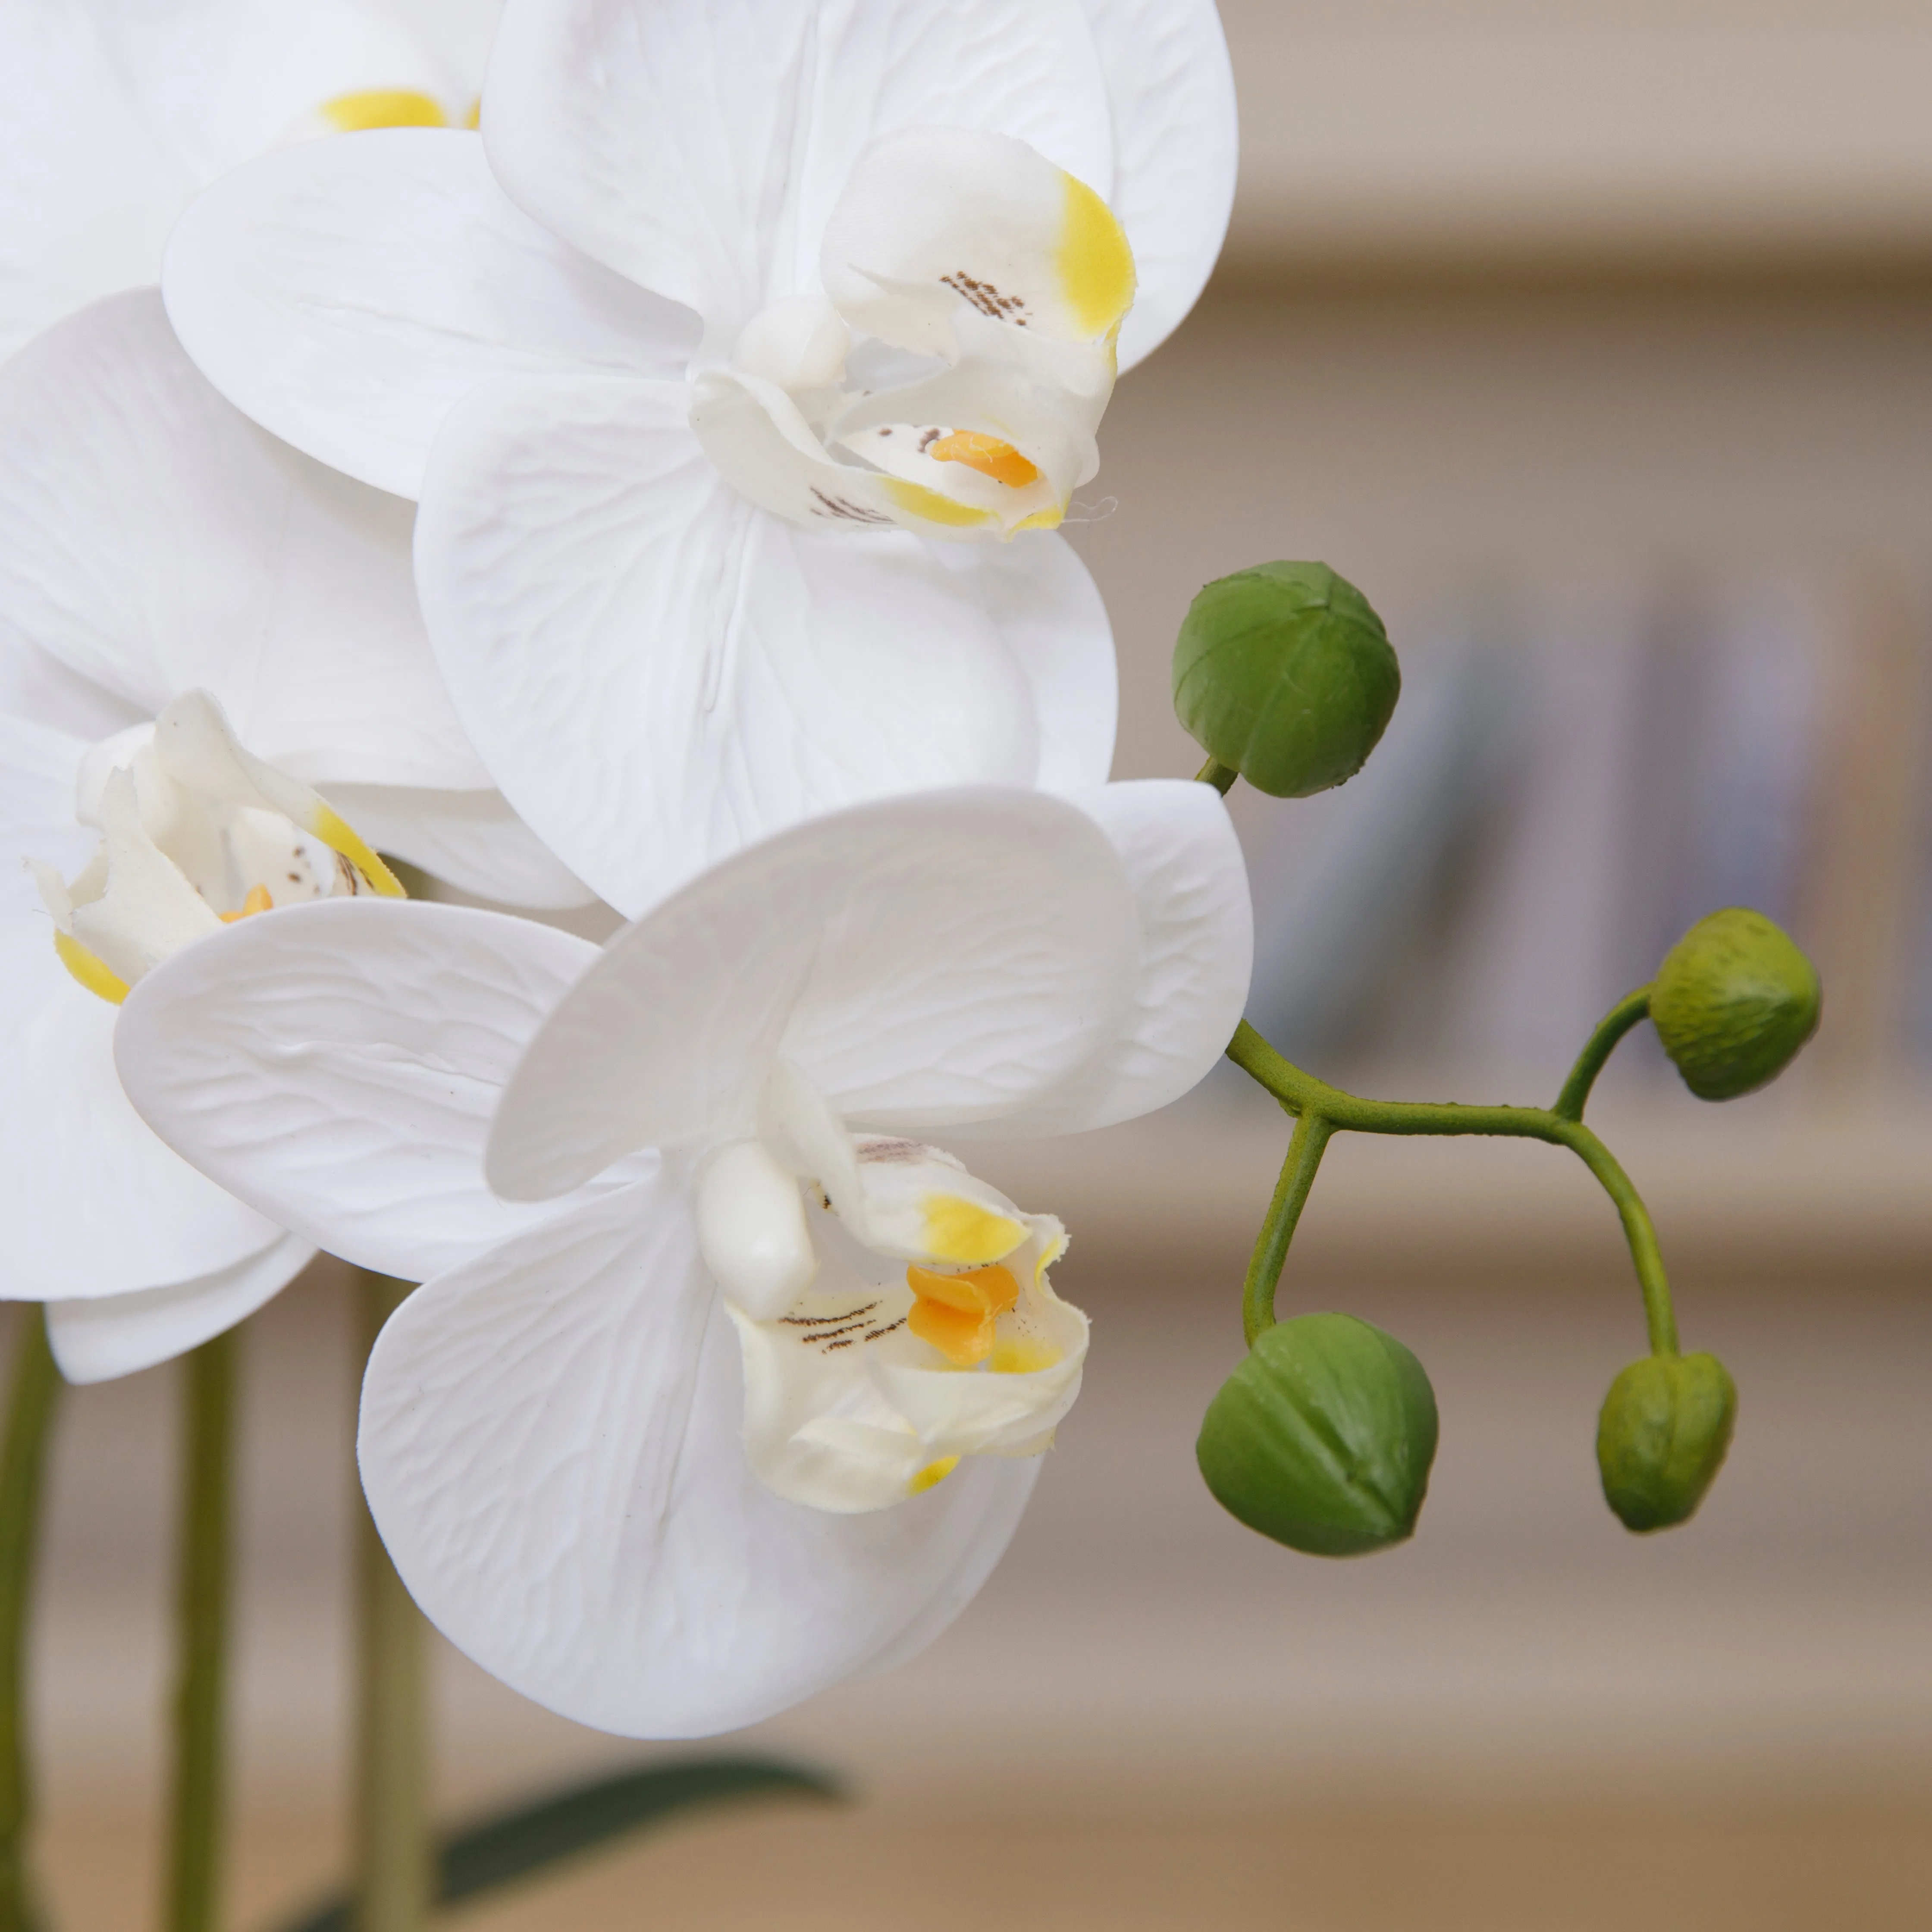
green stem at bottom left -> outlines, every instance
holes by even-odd
[[[28,1869],[27,1835],[32,1822],[33,1790],[28,1744],[26,1653],[32,1583],[47,1449],[63,1383],[49,1346],[43,1309],[23,1308],[0,1461],[0,1932],[32,1932],[38,1923]]]
[[[232,1329],[200,1346],[186,1358],[182,1495],[177,1577],[178,1658],[174,1706],[175,1750],[164,1925],[167,1932],[218,1932],[226,1805],[226,1672],[230,1612],[238,1337]]]

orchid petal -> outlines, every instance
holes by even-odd
[[[632,1149],[749,1135],[764,1084],[781,1052],[838,1112],[892,1126],[998,1116],[1071,1070],[1120,1024],[1134,953],[1135,916],[1124,868],[1091,818],[1040,793],[987,790],[921,795],[810,820],[719,864],[614,938],[540,1030],[512,1077],[492,1130],[488,1159],[491,1184],[512,1198],[542,1198],[579,1184]]]
[[[661,376],[679,374],[697,338],[694,319],[611,274],[518,212],[495,184],[473,134],[404,128],[345,136],[275,153],[229,175],[194,203],[174,231],[163,276],[168,314],[188,352],[220,391],[257,422],[314,457],[363,481],[406,496],[416,494],[430,442],[449,407],[479,381],[506,375],[590,369]]]
[[[86,1384],[117,1378],[173,1359],[238,1324],[262,1306],[307,1266],[316,1250],[296,1236],[284,1235],[256,1255],[190,1282],[96,1299],[51,1301],[46,1306],[48,1338],[56,1362],[68,1383]]]
[[[9,656],[35,645],[150,717],[186,689],[206,688],[218,696],[250,751],[307,782],[340,778],[476,788],[490,782],[459,727],[427,646],[410,577],[409,507],[350,482],[268,437],[215,393],[179,349],[153,290],[110,298],[58,325],[0,370],[0,646]]]
[[[170,225],[196,188],[278,142],[304,115],[334,96],[377,86],[435,92],[444,76],[384,6],[338,4],[338,0],[200,0],[198,4],[89,4],[87,0],[12,0],[0,12],[0,203],[8,212],[0,238],[0,358],[62,316],[113,292],[154,282]]]
[[[856,159],[878,137],[923,124],[994,130],[1025,140],[1105,195],[1110,185],[1112,140],[1093,37],[1076,0],[856,0],[837,9],[789,0],[522,0],[508,10],[492,56],[482,123],[492,164],[509,195],[532,215],[622,275],[698,310],[723,342],[766,303],[816,289],[819,238]]]
[[[122,1294],[200,1278],[260,1254],[282,1231],[189,1167],[144,1124],[124,1096],[113,1066],[114,1009],[75,984],[54,955],[52,922],[15,902],[0,917],[0,978],[8,993],[4,1036],[8,1103],[0,1112],[0,1216],[8,1230],[8,1267],[0,1291],[8,1299],[44,1300]]]
[[[1119,368],[1124,373],[1164,342],[1192,308],[1214,266],[1228,226],[1235,186],[1238,145],[1235,94],[1228,56],[1214,0],[1084,0],[1112,104],[1115,172],[1109,202],[1127,232],[1139,275],[1139,294],[1120,333]]]
[[[968,1603],[1004,1551],[1030,1493],[1039,1462],[976,1458],[928,1494],[876,1514],[838,1516],[783,1500],[757,1480],[742,1451],[740,1347],[698,1254],[686,1167],[668,1160],[660,1173],[538,1229],[416,1291],[382,1330],[364,1378],[359,1451],[364,1490],[391,1556],[416,1601],[453,1643],[518,1692],[575,1720],[628,1736],[704,1736],[760,1720],[904,1650],[912,1633],[934,1636]]]
[[[481,1173],[484,1134],[504,1078],[542,1016],[597,954],[590,943],[526,920],[448,905],[351,898],[261,914],[175,956],[140,982],[123,1006],[116,1054],[130,1100],[196,1166],[305,1238],[359,1265],[413,1280],[459,1263],[554,1211],[510,1206],[490,1195]]]
[[[1118,724],[1118,676],[1113,636],[1105,605],[1088,569],[1071,545],[1059,536],[1041,532],[1003,545],[937,546],[932,554],[958,575],[964,590],[998,626],[1032,689],[1039,729],[1037,764],[1032,782],[1042,789],[1065,792],[1097,788],[1106,782],[1112,763]]]
[[[1027,143],[1006,135],[950,126],[923,126],[877,142],[853,170],[824,230],[820,267],[826,295],[853,327],[910,351],[951,358],[960,352],[953,322],[962,308],[1034,339],[1060,344],[1105,342],[1119,326],[1135,296],[1134,259],[1120,226],[1091,184],[1054,165]]]
[[[375,848],[414,864],[459,890],[504,905],[544,910],[570,910],[593,902],[595,896],[531,832],[496,790],[442,790],[399,787],[331,784],[329,800]]]
[[[1131,1006],[1121,1030],[1070,1078],[1002,1118],[994,1127],[964,1128],[963,1136],[995,1131],[1003,1137],[1040,1136],[1088,1130],[1150,1112],[1178,1098],[1200,1081],[1225,1052],[1246,1004],[1252,962],[1252,917],[1245,861],[1224,803],[1211,787],[1184,779],[1117,783],[1075,798],[1103,827],[1132,879],[1141,928],[1139,958]]]
[[[1042,724],[1028,675],[974,582],[908,536],[886,531],[823,540],[758,512],[719,479],[686,427],[682,386],[574,380],[494,387],[454,411],[436,451],[417,530],[418,586],[443,674],[470,737],[513,806],[585,883],[621,910],[639,912],[710,863],[789,824],[869,798],[964,783],[1033,784],[1040,775]],[[1048,730],[1082,731],[1112,691],[1090,612],[1083,634],[1055,646],[1060,665],[1044,686],[1080,722]]]

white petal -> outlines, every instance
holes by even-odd
[[[128,1093],[145,1117],[200,1167],[304,1238],[356,1264],[404,1279],[418,1280],[466,1258],[544,1216],[496,1200],[483,1183],[480,1158],[489,1119],[509,1068],[544,1014],[597,953],[589,943],[525,920],[446,905],[352,898],[259,915],[176,956],[136,986],[123,1008],[116,1053]]]
[[[493,1185],[514,1198],[541,1198],[577,1185],[632,1148],[748,1136],[764,1082],[781,1050],[836,1109],[885,1127],[995,1118],[1053,1083],[1118,1027],[1136,958],[1136,923],[1125,871],[1091,818],[1043,794],[991,790],[924,795],[813,820],[724,862],[614,938],[542,1029],[515,1072],[492,1131],[488,1162]]]
[[[1104,785],[1112,767],[1118,723],[1118,678],[1113,637],[1106,609],[1090,572],[1073,548],[1058,535],[1040,532],[1002,545],[936,545],[932,554],[961,578],[965,591],[998,626],[1032,688],[1039,728],[1038,764],[1032,782],[1045,790],[1072,791]]]
[[[755,1319],[780,1316],[811,1282],[818,1262],[808,1229],[798,1178],[775,1161],[757,1140],[730,1142],[708,1156],[698,1178],[697,1204],[699,1244],[705,1264],[726,1296]]]
[[[856,0],[837,8],[778,0],[523,0],[509,10],[492,56],[482,122],[493,166],[512,198],[556,232],[637,282],[698,310],[724,344],[766,302],[816,289],[819,238],[858,154],[878,136],[922,124],[994,130],[1023,139],[1106,195],[1110,185],[1112,138],[1094,43],[1076,0]]]
[[[449,406],[480,380],[507,374],[593,369],[661,376],[679,374],[695,341],[695,320],[580,256],[512,206],[494,182],[475,135],[448,130],[394,128],[310,142],[238,169],[196,201],[173,232],[163,278],[169,314],[189,353],[224,393],[264,427],[347,474],[406,496],[416,494],[430,443]]]
[[[1139,292],[1119,338],[1119,366],[1123,373],[1142,360],[1165,340],[1193,306],[1217,259],[1232,209],[1238,163],[1238,126],[1233,76],[1214,0],[1084,0],[1106,81],[1114,118],[1115,173],[1109,201],[1128,233],[1139,275]]]
[[[415,1599],[457,1646],[521,1694],[577,1721],[630,1736],[702,1736],[758,1721],[938,1634],[972,1598],[1002,1552],[1030,1495],[1037,1462],[975,1461],[926,1496],[872,1515],[833,1516],[776,1497],[753,1476],[742,1449],[739,1347],[697,1252],[686,1169],[668,1163],[664,1173],[517,1240],[411,1295],[379,1338],[364,1385],[359,1450],[364,1490],[390,1554]]]
[[[152,1133],[125,1099],[112,1064],[116,1010],[75,982],[57,962],[46,914],[12,897],[0,916],[0,978],[8,994],[0,1046],[7,1071],[7,1105],[0,1109],[0,1222],[7,1229],[7,1264],[0,1290],[7,1298],[42,1300],[128,1294],[200,1278],[258,1255],[281,1231],[196,1172]]]
[[[950,126],[913,128],[875,144],[854,169],[826,225],[820,263],[826,294],[853,327],[909,350],[952,358],[960,350],[954,322],[962,309],[1008,326],[1024,342],[1041,337],[1059,344],[1102,342],[1112,334],[1133,299],[1136,268],[1126,236],[1095,187],[1010,136]]]
[[[1210,786],[1186,780],[1150,780],[1112,784],[1076,797],[1106,830],[1132,879],[1142,932],[1136,988],[1124,1025],[1099,1053],[1070,1078],[1000,1120],[998,1132],[1016,1138],[1084,1131],[1150,1112],[1178,1098],[1202,1078],[1225,1051],[1245,1006],[1252,968],[1252,915],[1245,861],[1223,802]]]
[[[199,0],[199,4],[88,4],[86,0],[13,0],[0,10],[0,358],[62,316],[106,294],[156,280],[170,226],[194,190],[278,141],[296,118],[338,94],[376,87],[436,90],[442,71],[389,16],[389,7],[314,0]]]
[[[544,910],[568,910],[592,903],[595,896],[538,840],[496,790],[448,790],[332,784],[328,789],[330,800],[378,850],[406,860],[460,890],[501,904]]]
[[[467,731],[500,788],[538,836],[593,890],[622,910],[638,912],[716,860],[788,824],[868,798],[962,783],[1031,784],[1040,772],[1039,712],[1013,647],[978,602],[975,586],[910,536],[888,532],[823,541],[758,512],[720,481],[685,426],[683,388],[620,381],[504,385],[454,411],[435,452],[417,532],[418,586],[444,675]]]
[[[37,645],[151,718],[172,698],[196,686],[212,692],[250,749],[299,778],[476,787],[489,782],[458,724],[427,646],[411,578],[408,506],[351,482],[266,436],[214,392],[176,344],[153,290],[113,297],[56,326],[0,370],[0,644],[8,653]]]
[[[49,1340],[56,1362],[68,1383],[92,1384],[132,1373],[176,1358],[243,1321],[278,1293],[314,1258],[315,1248],[294,1235],[284,1235],[261,1252],[226,1268],[186,1282],[98,1299],[51,1301],[46,1310]]]

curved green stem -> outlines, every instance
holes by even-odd
[[[202,1344],[188,1357],[183,1483],[177,1592],[179,1645],[175,1706],[176,1743],[166,1924],[169,1932],[214,1932],[218,1918],[226,1793],[226,1670],[230,1623],[233,1496],[233,1450],[238,1337],[232,1329]]]
[[[1240,776],[1238,770],[1210,757],[1196,776],[1196,782],[1211,784],[1224,797]]]
[[[31,1932],[36,1922],[28,1872],[26,1838],[32,1820],[33,1792],[28,1747],[26,1652],[32,1588],[48,1444],[63,1384],[48,1345],[44,1309],[32,1306],[22,1310],[0,1465],[0,1932]]]
[[[1305,1120],[1313,1115],[1323,1123],[1322,1141],[1334,1130],[1352,1130],[1394,1135],[1485,1136],[1536,1139],[1567,1148],[1580,1158],[1616,1205],[1642,1294],[1652,1350],[1666,1355],[1677,1353],[1678,1337],[1667,1280],[1653,1225],[1637,1190],[1605,1146],[1582,1122],[1540,1108],[1371,1100],[1331,1087],[1290,1063],[1244,1021],[1227,1049],[1228,1056],[1292,1113]]]
[[[1245,1280],[1243,1307],[1244,1336],[1249,1347],[1275,1321],[1274,1296],[1295,1229],[1333,1128],[1323,1115],[1310,1111],[1298,1117],[1270,1205],[1257,1241]]]
[[[1560,1118],[1580,1123],[1593,1084],[1621,1039],[1648,1015],[1651,988],[1647,986],[1625,997],[1601,1021],[1573,1067],[1552,1111]]]
[[[356,1932],[421,1932],[428,1920],[434,1873],[429,1822],[426,1664],[424,1620],[395,1571],[358,1490],[358,1706],[355,1812],[358,1870]],[[372,1346],[383,1324],[410,1291],[410,1284],[359,1270],[357,1279],[366,1343]]]

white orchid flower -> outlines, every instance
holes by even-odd
[[[9,1230],[6,1297],[50,1300],[52,1346],[70,1379],[93,1380],[172,1355],[241,1318],[300,1270],[313,1246],[222,1193],[157,1142],[122,1096],[110,1058],[116,1002],[158,962],[250,911],[339,892],[398,890],[371,847],[379,844],[488,896],[543,906],[580,902],[585,894],[492,792],[442,693],[412,600],[407,506],[349,481],[278,443],[217,396],[176,345],[154,291],[112,297],[57,325],[0,369],[0,967],[7,982],[8,1087],[0,1113],[0,1211]]]
[[[1091,580],[1049,526],[1096,460],[1094,431],[1114,376],[1168,334],[1195,300],[1220,248],[1234,178],[1233,91],[1211,0],[510,0],[491,60],[479,138],[403,129],[279,154],[230,177],[188,212],[171,244],[164,287],[188,352],[232,400],[279,435],[355,476],[422,500],[416,567],[427,620],[460,716],[498,782],[535,829],[603,896],[634,914],[713,860],[781,826],[868,797],[975,782],[1076,789],[1106,778],[1116,708],[1111,635]]]
[[[1073,803],[1022,790],[936,793],[808,821],[710,870],[598,951],[545,927],[459,908],[357,899],[269,915],[166,962],[130,996],[117,1046],[123,1081],[143,1115],[203,1171],[286,1224],[363,1264],[426,1281],[383,1330],[364,1382],[360,1451],[365,1489],[391,1553],[416,1599],[454,1642],[524,1694],[580,1721],[635,1736],[698,1735],[754,1721],[848,1676],[908,1657],[946,1627],[988,1575],[1018,1520],[1051,1435],[1078,1394],[1088,1324],[1047,1279],[1066,1237],[1051,1214],[1026,1213],[928,1141],[1076,1132],[1165,1105],[1197,1082],[1232,1036],[1249,981],[1252,925],[1242,860],[1220,800],[1204,785],[1162,782],[1112,786]]]
[[[234,166],[290,142],[341,130],[389,124],[470,125],[495,10],[493,0],[0,0],[0,358],[56,320],[109,293],[157,283],[168,231],[194,196]]]

